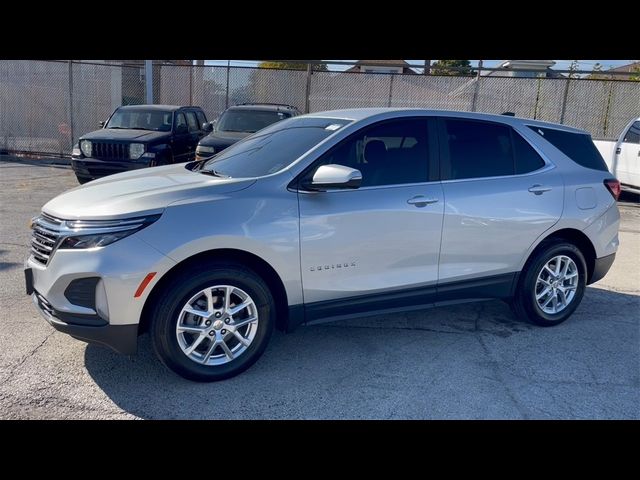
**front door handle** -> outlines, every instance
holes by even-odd
[[[411,205],[415,205],[417,207],[423,207],[429,204],[437,203],[440,200],[436,198],[425,197],[424,195],[417,195],[407,200],[407,203]]]
[[[536,195],[540,195],[553,189],[551,187],[537,184],[532,186],[527,190],[530,192],[535,194]]]

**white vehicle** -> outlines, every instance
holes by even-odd
[[[634,118],[624,129],[616,141],[598,140],[593,141],[605,161],[611,173],[619,180],[622,185],[623,190],[627,190],[640,194],[640,118]]]

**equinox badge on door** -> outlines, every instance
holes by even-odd
[[[357,263],[353,262],[347,262],[343,263],[326,265],[322,266],[322,265],[316,267],[314,266],[310,267],[310,271],[320,271],[325,270],[346,268],[355,267]]]

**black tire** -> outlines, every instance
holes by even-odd
[[[77,174],[76,177],[80,185],[85,184],[93,180],[93,178],[78,176]]]
[[[158,301],[152,311],[152,321],[150,331],[152,341],[155,352],[164,365],[179,375],[187,379],[200,382],[209,382],[223,380],[239,374],[255,363],[265,350],[275,325],[275,304],[272,295],[263,279],[250,269],[240,264],[216,261],[204,264],[175,275],[164,287],[162,292],[155,297]],[[247,350],[236,358],[223,365],[203,365],[189,358],[181,349],[176,338],[176,325],[181,309],[191,297],[204,288],[216,285],[229,285],[238,287],[248,293],[255,302],[259,319],[256,335]]]
[[[587,269],[584,257],[580,250],[573,244],[562,241],[543,242],[528,260],[520,276],[514,298],[510,301],[510,305],[515,315],[534,324],[545,327],[558,325],[570,317],[579,305],[583,297],[586,285]],[[574,298],[565,309],[556,314],[548,314],[541,309],[536,300],[536,292],[535,288],[538,276],[540,272],[548,261],[558,255],[566,255],[574,261],[578,269],[578,283]]]

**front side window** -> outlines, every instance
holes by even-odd
[[[199,126],[202,127],[203,124],[207,122],[206,118],[203,112],[198,110],[196,113],[198,121]]]
[[[631,126],[624,137],[623,142],[628,143],[640,144],[640,121],[635,121]]]
[[[172,112],[168,111],[149,110],[139,109],[127,109],[125,110],[119,110],[114,113],[105,127],[108,129],[129,129],[159,131],[171,131]]]
[[[444,119],[445,150],[448,151],[448,166],[446,162],[443,174],[444,179],[461,179],[491,177],[511,175],[515,174],[514,158],[512,149],[510,127],[498,124],[460,119]]]
[[[195,113],[192,111],[186,111],[185,113],[189,132],[193,133],[199,131],[198,122]]]
[[[216,126],[216,131],[227,132],[236,132],[253,133],[281,120],[291,117],[290,113],[284,112],[261,110],[256,110],[239,109],[235,110],[228,110],[222,114]]]
[[[183,125],[185,126],[187,125],[185,117],[183,113],[177,113],[175,117],[175,130],[177,131],[179,127]]]
[[[428,137],[428,119],[401,119],[378,124],[353,135],[329,152],[319,161],[319,165],[338,164],[359,170],[362,175],[361,187],[366,187],[427,182],[429,178],[429,155],[430,147]]]

